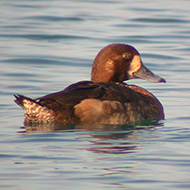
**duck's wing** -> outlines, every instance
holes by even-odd
[[[120,103],[131,102],[136,97],[134,96],[138,96],[134,91],[130,89],[114,83],[93,83],[89,81],[82,81],[84,82],[79,82],[71,85],[62,91],[54,93],[35,99],[39,104],[49,107],[51,102],[55,102],[61,105],[61,106],[68,105],[74,106],[82,101],[82,100],[87,99],[98,99],[102,101],[104,100],[117,101],[122,102]]]

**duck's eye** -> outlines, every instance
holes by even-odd
[[[131,59],[132,55],[129,53],[123,53],[122,56],[124,59]]]

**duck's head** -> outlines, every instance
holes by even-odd
[[[102,49],[97,55],[93,63],[91,77],[91,81],[94,82],[120,82],[131,79],[135,78],[139,78],[147,80],[153,82],[166,82],[165,79],[164,79],[153,73],[147,68],[142,63],[140,55],[137,50],[133,47],[129,45],[123,44],[110,44]]]

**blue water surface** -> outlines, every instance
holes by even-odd
[[[160,1],[136,0],[131,1],[119,0],[91,0],[55,1],[1,0],[0,5],[1,9],[0,36],[0,159],[0,189],[25,189],[29,190],[38,189],[104,189],[155,190],[165,189],[169,190],[190,189],[190,76],[190,13],[190,0],[177,1],[169,0]],[[142,126],[82,125],[38,126],[38,128],[24,127],[23,122],[23,110],[14,103],[13,94],[18,93],[32,97],[36,97],[61,90],[72,83],[83,80],[89,80],[92,62],[98,51],[109,43],[126,43],[132,45],[138,49],[145,65],[157,74],[166,79],[167,83],[157,84],[141,80],[129,80],[128,84],[136,84],[151,91],[163,103],[166,119],[158,125]]]

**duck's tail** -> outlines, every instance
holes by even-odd
[[[42,105],[36,101],[30,98],[26,97],[22,95],[16,94],[18,95],[14,95],[16,99],[15,100],[16,103],[25,110],[25,122],[30,122],[47,123],[51,123],[55,122],[54,111]]]
[[[13,96],[17,99],[14,100],[16,104],[17,104],[24,109],[25,109],[27,104],[26,103],[26,102],[30,103],[28,102],[32,103],[36,103],[36,104],[38,103],[34,100],[25,96],[18,94]]]

